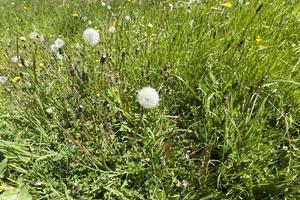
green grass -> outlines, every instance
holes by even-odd
[[[299,63],[300,3],[295,0],[248,0],[232,1],[232,8],[222,6],[219,1],[205,0],[187,4],[188,1],[158,0],[106,1],[111,7],[111,11],[101,5],[101,1],[91,0],[34,0],[18,1],[2,0],[0,7],[0,75],[9,76],[9,80],[0,87],[0,199],[13,199],[6,196],[21,192],[19,200],[36,199],[156,199],[200,200],[217,199],[281,199],[291,200],[300,198],[300,67]],[[146,85],[158,89],[161,99],[158,107],[145,111],[141,122],[142,112],[136,100],[137,91]],[[100,43],[92,48],[83,41],[82,33],[88,26],[99,30]],[[59,62],[50,51],[50,46],[60,36],[66,43],[62,49],[65,60]],[[46,37],[44,42],[35,42],[28,37],[32,30]],[[11,57],[18,55],[22,58],[19,63],[11,63]],[[108,33],[110,25],[115,25],[116,33]],[[22,73],[21,80],[14,83],[12,79]],[[23,60],[29,60],[29,66],[22,66]],[[128,22],[123,19],[127,15],[132,17]],[[73,47],[80,42],[81,50]],[[19,40],[21,36],[26,37],[26,41]],[[46,112],[50,107],[54,113]]]

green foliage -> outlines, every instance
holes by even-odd
[[[184,200],[233,199],[298,199],[300,195],[300,139],[299,132],[300,128],[299,23],[299,2],[291,0],[231,1],[232,7],[216,1],[138,1],[102,1],[107,5],[103,6],[99,0],[81,0],[13,1],[3,0],[1,4],[0,21],[1,37],[0,76],[8,76],[10,80],[0,85],[0,199],[142,199],[180,199]],[[144,112],[139,106],[136,99],[137,90],[148,85],[158,90],[161,99],[158,107]],[[93,47],[83,42],[82,33],[88,26],[99,30],[100,43]],[[62,38],[66,44],[59,51],[65,57],[61,62],[50,50],[50,45],[58,38]],[[34,41],[27,36],[34,31],[44,36],[45,41]],[[21,57],[17,63],[10,61],[13,56]],[[116,26],[114,34],[108,31],[110,26]],[[124,20],[128,14],[131,20]]]

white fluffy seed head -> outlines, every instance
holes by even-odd
[[[99,41],[100,37],[98,33],[95,29],[91,28],[87,28],[83,33],[83,37],[85,41],[89,44],[93,46],[97,44]]]
[[[157,106],[159,102],[159,95],[157,91],[153,88],[149,87],[145,87],[138,91],[138,103],[143,107],[147,109],[149,108],[153,108]]]
[[[57,48],[62,48],[63,47],[65,43],[64,40],[63,40],[59,38],[57,39],[56,39],[54,43]]]

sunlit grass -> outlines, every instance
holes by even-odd
[[[4,0],[0,6],[0,45],[1,49],[0,64],[0,182],[0,200],[10,195],[23,194],[19,199],[145,199],[196,199],[300,199],[299,156],[300,105],[299,40],[299,3],[295,1],[160,1],[151,0],[147,1],[80,1],[12,1]],[[138,92],[145,87],[155,88],[155,95],[151,92],[146,94],[142,100]],[[99,34],[99,41],[84,36],[84,31],[92,27],[93,36]]]

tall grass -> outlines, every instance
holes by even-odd
[[[231,1],[232,7],[217,1],[126,1],[103,1],[106,5],[101,5],[101,1],[92,0],[62,1],[50,0],[14,1],[2,0],[0,16],[1,38],[0,75],[9,76],[9,80],[0,86],[0,150],[1,154],[0,175],[1,199],[21,191],[22,199],[180,199],[185,200],[216,199],[300,199],[299,154],[300,107],[299,38],[299,2],[294,0]],[[142,112],[137,100],[137,91],[145,86],[150,86],[157,89],[160,95],[159,106]],[[93,48],[84,42],[82,34],[87,27],[92,27],[99,31],[100,43]],[[65,58],[60,62],[50,50],[50,45],[58,38],[62,38],[66,42],[60,51]],[[45,42],[35,41],[27,37],[34,31],[44,36]],[[21,57],[17,63],[10,62],[13,56]],[[116,32],[110,33],[109,26],[116,26]],[[20,81],[10,81],[19,76]],[[124,20],[126,15],[132,19]],[[19,37],[26,37],[25,41]]]

